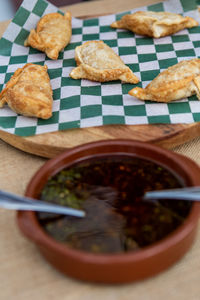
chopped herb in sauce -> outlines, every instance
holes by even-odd
[[[49,179],[41,194],[42,200],[85,210],[87,217],[81,218],[43,213],[38,213],[38,218],[45,231],[54,238],[59,241],[65,243],[70,247],[93,253],[117,253],[129,251],[134,251],[147,246],[162,239],[173,231],[182,223],[189,212],[191,207],[191,202],[185,201],[161,200],[158,205],[143,201],[142,198],[145,192],[153,190],[178,188],[184,185],[179,178],[168,170],[153,162],[146,160],[132,157],[122,156],[116,156],[111,158],[101,158],[80,163],[69,168],[64,169]]]

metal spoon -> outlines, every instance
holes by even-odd
[[[156,200],[160,199],[164,199],[171,200],[169,199],[175,200],[179,200],[196,201],[200,201],[200,187],[188,187],[186,188],[182,187],[184,188],[173,189],[163,190],[159,190],[146,192],[143,198],[145,201],[149,201],[156,202]]]
[[[14,194],[10,193],[0,190],[0,207],[8,209],[17,210],[27,210],[45,212],[60,214],[69,215],[79,217],[83,217],[85,216],[85,212],[81,210],[75,209],[69,207],[57,205],[58,204],[53,204],[46,202]]]

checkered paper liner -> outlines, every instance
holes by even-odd
[[[81,20],[76,18],[72,18],[72,36],[70,44],[60,54],[58,60],[51,60],[43,53],[30,47],[24,47],[24,41],[32,28],[35,28],[38,21],[45,14],[58,11],[58,8],[43,0],[25,0],[22,4],[0,41],[0,89],[1,91],[16,69],[23,66],[27,63],[47,64],[53,92],[53,116],[48,120],[26,117],[18,115],[7,106],[0,110],[0,130],[21,136],[26,136],[74,128],[80,128],[110,124],[128,124],[126,125],[165,123],[191,123],[200,121],[200,102],[196,96],[169,103],[159,103],[147,101],[143,102],[129,95],[128,91],[137,85],[122,83],[118,81],[101,83],[84,80],[75,80],[69,77],[69,73],[76,65],[74,58],[74,48],[89,40],[102,40],[112,48],[133,71],[140,80],[137,86],[144,87],[162,71],[182,60],[200,57],[200,27],[183,30],[171,36],[157,39],[136,35],[126,30],[110,28],[110,24],[117,19],[121,19],[122,15],[140,10],[166,11],[191,16],[200,21],[195,0],[172,0],[114,15],[108,15],[93,19]]]

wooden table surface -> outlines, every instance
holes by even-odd
[[[0,209],[0,300],[66,300],[77,300],[81,299],[88,300],[164,300],[189,300],[200,300],[200,225],[199,228],[197,238],[193,246],[187,254],[179,262],[169,269],[157,276],[144,281],[115,286],[111,285],[99,285],[76,281],[59,273],[48,264],[41,256],[34,244],[29,241],[20,233],[16,223],[15,212]],[[0,189],[19,194],[23,194],[30,179],[37,170],[47,159],[26,153],[11,146],[0,140]],[[122,0],[100,0],[102,1],[85,2],[64,8],[69,9],[74,16],[86,16],[88,13],[93,14],[113,13],[153,3],[160,2],[153,0]],[[171,150],[186,155],[200,164],[200,138],[195,139]],[[8,22],[0,23],[0,31],[4,31]]]

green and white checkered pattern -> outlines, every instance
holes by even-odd
[[[123,83],[119,81],[103,83],[93,82],[86,80],[74,80],[69,77],[69,73],[76,65],[74,58],[74,48],[87,40],[102,40],[110,46],[134,72],[141,79],[137,86],[144,87],[162,71],[182,60],[200,57],[200,27],[183,30],[172,36],[156,39],[136,35],[131,32],[120,29],[111,29],[110,24],[116,19],[120,19],[122,15],[136,11],[134,10],[115,15],[110,15],[87,20],[72,19],[72,36],[70,44],[60,54],[58,60],[51,60],[43,53],[30,47],[24,47],[23,44],[31,29],[35,27],[40,17],[48,13],[58,11],[58,8],[43,0],[25,0],[22,4],[0,41],[0,91],[16,69],[29,62],[43,65],[47,65],[53,91],[53,116],[47,120],[26,117],[18,115],[6,106],[0,110],[0,129],[21,136],[26,136],[73,128],[79,128],[112,124],[125,124],[129,125],[140,124],[167,123],[191,123],[200,121],[200,102],[196,96],[167,104],[147,101],[143,102],[127,94],[136,85]],[[179,13],[194,17],[198,22],[200,19],[195,0],[170,0],[159,4],[140,8],[140,10],[166,11]]]

